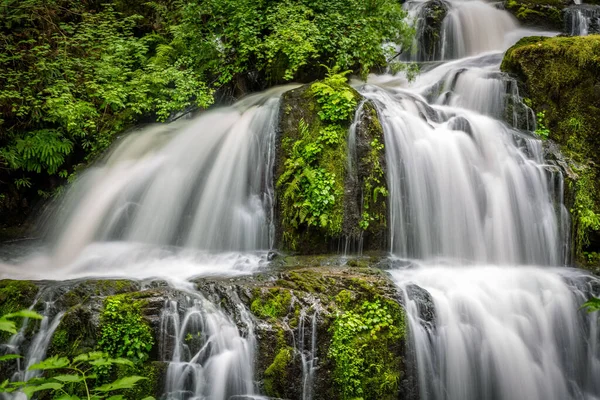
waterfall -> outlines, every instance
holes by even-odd
[[[589,34],[595,34],[600,33],[600,6],[583,4],[567,7],[564,12],[565,28],[565,32],[573,36],[586,36]]]
[[[266,252],[273,246],[274,234],[273,211],[273,167],[275,159],[275,138],[278,121],[280,94],[291,88],[284,86],[245,99],[232,106],[205,112],[196,117],[164,125],[151,126],[129,134],[120,140],[104,160],[86,170],[69,189],[54,211],[48,236],[51,246],[49,253],[26,261],[27,268],[7,266],[6,276],[13,278],[64,279],[92,276],[150,278],[164,275],[164,268],[170,268],[169,276],[182,280],[201,274],[244,273],[256,269],[265,259]]]
[[[508,13],[480,1],[450,1],[440,32],[441,51],[432,60],[453,60],[435,65],[426,64],[418,78],[410,84],[390,76],[374,76],[359,91],[375,105],[385,133],[391,243],[391,252],[406,266],[390,272],[403,295],[410,331],[410,358],[416,370],[421,400],[459,400],[600,399],[600,354],[597,317],[579,309],[582,303],[593,294],[597,279],[577,270],[554,268],[568,264],[569,214],[563,202],[564,181],[559,169],[544,160],[543,143],[531,133],[535,130],[534,112],[521,102],[516,83],[499,71],[503,51],[521,36],[549,34],[519,29]],[[405,2],[405,7],[419,18],[426,18],[421,11],[434,2]],[[573,9],[573,29],[583,34],[582,12]],[[419,45],[427,42],[417,37]]]
[[[161,314],[160,325],[160,357],[169,364],[165,382],[165,398],[172,400],[200,399],[221,400],[236,398],[251,398],[254,393],[254,370],[253,366],[255,342],[253,325],[248,313],[240,304],[242,320],[245,326],[246,336],[241,335],[236,324],[219,308],[198,293],[192,293],[181,301],[168,300]]]
[[[590,278],[572,270],[543,269],[528,267],[503,267],[484,265],[450,268],[438,265],[423,265],[408,271],[394,271],[391,276],[403,290],[418,369],[421,400],[470,400],[489,399],[498,400],[537,399],[552,400],[581,399],[597,399],[600,393],[598,347],[598,328],[596,316],[589,318],[578,308],[585,300],[589,289],[584,287]],[[422,309],[426,304],[412,292],[411,285],[418,285],[430,294],[435,313],[434,322],[423,317]]]
[[[53,301],[45,301],[39,328],[31,340],[26,349],[23,346],[25,338],[25,333],[29,327],[31,320],[26,318],[18,332],[13,335],[6,344],[0,344],[1,354],[23,354],[23,358],[17,360],[17,370],[9,380],[13,382],[20,381],[26,381],[40,376],[42,371],[38,370],[29,370],[29,367],[42,361],[45,359],[47,350],[54,333],[64,315],[64,311],[56,312]],[[7,400],[27,400],[27,396],[22,392],[18,391],[13,393],[0,393],[0,398]]]
[[[312,400],[314,397],[314,390],[313,385],[317,367],[317,323],[318,311],[315,309],[310,317],[310,325],[306,325],[305,321],[307,318],[306,309],[302,308],[300,312],[297,336],[298,334],[298,344],[296,350],[300,355],[302,366],[302,400]],[[310,331],[308,335],[304,332],[307,330]],[[306,346],[306,339],[308,339],[308,346]]]

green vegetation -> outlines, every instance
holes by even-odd
[[[544,27],[559,30],[563,30],[563,15],[562,11],[566,5],[560,0],[507,0],[505,3],[506,10],[510,12],[522,23],[526,25]]]
[[[261,291],[257,289],[254,294],[254,299],[251,304],[250,308],[253,314],[262,318],[279,318],[285,315],[289,312],[291,304],[291,295],[289,291],[283,289],[273,288],[267,291]]]
[[[304,230],[309,227],[317,227],[329,237],[334,237],[341,234],[344,211],[343,207],[344,185],[347,155],[346,139],[349,123],[354,114],[357,104],[358,94],[346,84],[345,72],[339,74],[335,68],[330,71],[324,80],[314,83],[307,89],[303,89],[302,96],[308,103],[302,105],[303,110],[295,110],[299,115],[290,116],[290,120],[298,120],[298,125],[287,131],[282,142],[283,168],[277,180],[277,187],[281,193],[282,224],[284,225],[284,240],[290,248],[296,249],[295,232]]]
[[[141,313],[144,304],[144,300],[139,300],[130,295],[117,295],[106,298],[103,311],[101,315],[101,326],[100,337],[98,341],[98,345],[101,350],[114,357],[126,357],[138,363],[142,362],[148,359],[150,350],[153,348],[154,342],[152,331],[148,324],[144,319]]]
[[[288,378],[288,368],[293,359],[293,355],[294,349],[288,346],[283,346],[277,353],[271,365],[265,370],[264,377],[264,383],[265,393],[270,396],[280,397],[280,393],[284,391],[289,383]]]
[[[550,134],[550,130],[546,127],[544,123],[545,117],[545,112],[541,111],[541,112],[536,113],[536,127],[535,134],[539,136],[540,138],[544,139],[548,139]]]
[[[392,0],[378,0],[374,2],[309,0],[299,2],[230,0],[184,1],[82,2],[74,0],[8,0],[0,4],[0,161],[0,209],[16,218],[24,204],[21,200],[47,196],[77,170],[77,165],[93,160],[126,128],[142,121],[164,121],[177,112],[189,107],[208,107],[214,102],[216,90],[221,98],[230,98],[249,91],[292,80],[311,80],[323,76],[325,66],[337,65],[363,76],[376,67],[384,66],[393,54],[393,48],[382,44],[393,42],[408,47],[413,33],[405,22],[405,14],[400,3]]]
[[[351,292],[344,290],[336,296],[336,302],[344,311],[338,314],[331,328],[333,334],[328,356],[334,360],[333,378],[341,399],[390,399],[397,398],[402,368],[402,359],[393,349],[399,346],[405,336],[405,323],[403,311],[397,303],[377,296],[371,301],[363,301],[361,305],[356,305]]]
[[[366,158],[365,162],[370,168],[370,172],[364,180],[362,215],[359,225],[362,230],[367,230],[371,223],[375,222],[386,225],[385,204],[380,197],[388,197],[388,192],[385,180],[384,172],[381,165],[381,160],[384,156],[384,146],[376,136],[370,143],[371,150]]]
[[[594,231],[600,231],[600,211],[598,197],[600,193],[594,173],[594,171],[590,166],[577,170],[578,178],[575,182],[575,200],[573,208],[571,212],[576,219],[576,238],[575,236],[576,253],[583,254],[585,249],[590,245],[589,235]],[[589,255],[584,254],[583,261],[593,262],[598,260],[593,256],[594,252],[585,252]]]
[[[119,379],[113,382],[97,386],[91,386],[96,379],[94,370],[99,367],[109,367],[113,365],[133,365],[132,361],[122,358],[110,358],[105,354],[98,351],[80,355],[71,360],[65,357],[54,356],[31,366],[28,370],[36,370],[56,373],[49,377],[32,378],[25,382],[11,382],[7,379],[0,384],[0,392],[9,393],[16,391],[21,391],[30,399],[34,393],[45,391],[52,391],[56,399],[77,400],[81,398],[91,400],[98,400],[109,398],[113,400],[125,398],[114,393],[127,389],[133,388],[136,383],[147,378],[139,376],[130,376]],[[75,394],[80,392],[85,394],[81,397]]]

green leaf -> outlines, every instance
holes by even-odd
[[[68,358],[64,357],[53,356],[42,361],[29,367],[29,370],[47,370],[64,368],[70,365]]]
[[[23,310],[5,315],[4,318],[13,318],[17,317],[26,318],[36,319],[40,320],[44,317],[38,313],[34,311],[25,309],[26,310]]]
[[[52,379],[67,383],[74,383],[82,381],[86,379],[84,377],[80,375],[70,374],[64,374],[66,375],[53,376]]]
[[[94,389],[94,391],[99,392],[106,392],[116,390],[133,388],[138,381],[147,379],[148,378],[137,376],[128,376],[130,377],[125,377],[108,384],[106,384]]]
[[[29,399],[35,393],[39,391],[46,390],[57,390],[62,388],[63,384],[55,382],[46,382],[48,383],[44,383],[37,386],[28,386],[24,387],[21,389]]]
[[[78,396],[69,394],[63,394],[58,397],[57,397],[53,400],[80,400],[80,398]]]
[[[17,332],[15,323],[11,321],[1,318],[0,319],[0,331],[2,331],[7,332],[11,334],[15,334]]]
[[[114,364],[117,364],[131,366],[132,366],[133,368],[134,364],[131,360],[124,358],[112,358],[107,361],[109,361]]]
[[[23,356],[16,354],[8,354],[6,355],[0,356],[0,361],[4,361],[21,358]]]

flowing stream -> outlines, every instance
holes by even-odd
[[[541,141],[522,129],[532,131],[536,127],[531,111],[521,104],[522,113],[515,112],[519,100],[514,81],[499,72],[502,52],[519,37],[533,34],[519,29],[513,17],[489,3],[477,1],[445,1],[448,10],[441,29],[438,59],[448,62],[431,65],[411,84],[391,76],[375,76],[361,92],[375,103],[384,129],[390,194],[391,252],[411,266],[390,272],[403,293],[409,320],[413,359],[417,373],[420,399],[430,400],[600,399],[600,367],[597,320],[578,309],[590,294],[592,277],[579,271],[554,267],[568,264],[569,216],[562,199],[564,184],[560,172],[545,162]],[[427,9],[427,2],[407,2],[409,13],[418,16]]]

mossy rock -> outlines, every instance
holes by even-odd
[[[386,272],[367,266],[368,262],[360,267],[334,266],[278,268],[278,273],[268,272],[264,277],[254,276],[251,285],[255,286],[250,310],[259,321],[256,331],[259,351],[257,355],[257,377],[268,396],[280,398],[296,398],[302,389],[302,372],[301,357],[298,351],[298,341],[303,339],[307,343],[312,315],[316,311],[316,319],[318,371],[313,385],[316,399],[335,398],[346,399],[355,398],[357,386],[362,392],[364,398],[378,398],[387,399],[398,398],[402,386],[406,387],[405,378],[406,362],[405,358],[406,318],[402,307],[398,300],[399,293]],[[350,316],[370,326],[373,312],[381,311],[386,319],[382,325],[370,327],[378,332],[374,336],[369,329],[346,337],[346,341],[337,339],[344,333],[344,324],[339,322]],[[364,368],[365,373],[357,374],[359,382],[353,391],[345,390],[347,383],[343,378],[351,368]],[[275,313],[265,313],[263,307],[277,298],[277,303],[286,303]],[[350,349],[357,349],[356,358],[340,356],[340,344]],[[235,285],[247,288],[248,282],[236,281]],[[299,323],[300,315],[304,315],[304,325]],[[302,256],[293,260],[296,266]],[[267,278],[274,275],[276,280]],[[299,332],[301,325],[305,330]]]
[[[275,216],[276,222],[276,245],[278,249],[304,254],[322,254],[339,250],[340,243],[367,243],[366,249],[386,249],[385,238],[387,213],[386,204],[385,156],[383,131],[373,104],[367,103],[362,107],[356,130],[356,160],[351,164],[348,159],[347,135],[352,118],[333,124],[323,119],[323,110],[315,94],[313,83],[284,93],[281,103],[274,178],[277,183]],[[302,191],[298,187],[306,176],[311,183],[315,178],[298,173],[290,174],[289,168],[295,168],[333,178],[323,184],[325,192],[331,195],[325,217],[326,224],[319,223],[310,213],[312,201],[294,194]],[[318,147],[318,154],[309,167],[298,167],[309,163],[306,158],[299,158],[297,149],[300,145],[306,148],[313,146]],[[359,93],[345,84],[343,89],[358,105],[363,100]],[[338,140],[323,144],[323,131],[336,130]],[[372,199],[374,191],[376,199],[368,203],[371,207],[364,219],[365,206],[363,192],[368,188],[369,193],[365,193],[366,199]],[[376,139],[376,148],[370,144]],[[369,239],[364,241],[365,232]]]
[[[522,24],[533,27],[537,27],[562,31],[564,24],[564,16],[563,9],[570,4],[568,1],[558,0],[507,0],[504,4],[506,10],[512,13]]]
[[[584,37],[529,37],[521,40],[506,52],[501,69],[515,76],[519,80],[521,94],[530,99],[532,108],[536,111],[544,113],[544,124],[550,130],[549,138],[559,144],[563,153],[571,160],[571,168],[575,173],[575,178],[567,181],[567,188],[574,192],[574,200],[571,207],[574,260],[582,265],[600,267],[599,258],[594,257],[594,253],[600,253],[600,183],[600,160],[598,156],[600,150],[600,35],[592,35]]]
[[[29,281],[4,280],[0,280],[0,315],[4,315],[10,313],[29,308],[33,304],[35,297],[39,291],[39,289],[37,285]]]

